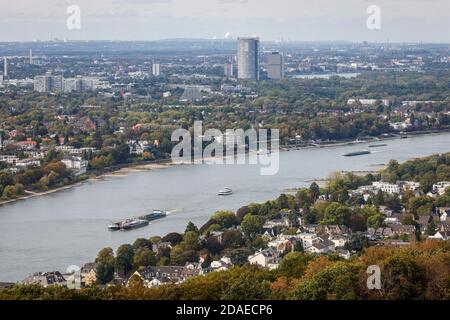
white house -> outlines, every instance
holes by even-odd
[[[317,234],[313,233],[301,233],[296,236],[296,237],[302,241],[303,248],[306,250],[307,249],[312,246],[314,242],[318,240],[318,238]]]
[[[335,246],[333,242],[327,239],[324,240],[320,238],[318,240],[314,242],[312,246],[305,250],[308,252],[315,254],[327,254],[334,251],[335,250]]]
[[[215,261],[213,261],[209,267],[215,271],[225,271],[229,269],[233,266],[233,264],[230,257],[226,256],[225,256],[220,259],[221,260]]]
[[[379,190],[389,194],[399,194],[401,190],[400,186],[397,184],[393,184],[382,182],[373,182],[373,186]]]
[[[450,182],[446,181],[441,181],[443,182],[438,182],[437,184],[433,185],[433,190],[434,192],[440,194],[438,195],[442,195],[444,194],[446,189],[450,187]]]
[[[76,171],[75,175],[81,175],[87,172],[88,162],[88,161],[83,159],[80,157],[66,157],[68,158],[64,158],[61,162],[65,164],[67,168],[68,169]]]
[[[335,247],[341,247],[345,246],[345,245],[348,241],[347,237],[343,236],[331,236],[329,240],[333,243]]]
[[[278,267],[279,259],[275,252],[273,252],[273,251],[269,249],[267,250],[257,252],[253,255],[249,256],[248,259],[249,263],[254,265],[258,265],[264,268],[267,268],[272,270],[277,268]]]

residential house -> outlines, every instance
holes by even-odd
[[[267,268],[271,270],[278,268],[279,263],[281,259],[275,251],[271,249],[265,249],[267,250],[262,250],[248,257],[248,260],[250,264],[254,265],[258,265],[264,268]]]
[[[419,182],[409,181],[397,181],[397,185],[404,191],[412,191],[414,192],[419,190],[421,185]]]
[[[142,155],[145,151],[149,150],[148,142],[145,141],[129,140],[127,143],[129,147],[130,156],[131,155]]]
[[[344,247],[347,242],[349,241],[348,236],[344,235],[333,235],[329,237],[329,240],[333,243],[335,247]]]
[[[185,267],[177,266],[158,266],[156,267],[149,267],[138,270],[130,277],[130,279],[135,276],[139,277],[143,282],[144,286],[151,288],[163,284],[171,283],[178,284],[183,282],[192,277],[201,275],[201,269],[196,268],[190,269]],[[129,279],[127,284],[129,286]]]
[[[82,157],[65,157],[61,162],[65,164],[67,168],[74,171],[76,176],[78,176],[86,173],[87,171],[88,165],[88,161],[83,159]]]
[[[225,271],[229,269],[233,266],[233,264],[230,257],[228,256],[223,256],[220,260],[216,261],[213,261],[210,266],[211,270],[214,271]]]
[[[440,220],[441,222],[445,222],[449,220],[450,220],[450,208],[446,207],[440,207],[442,208],[437,208],[437,210],[440,216]]]
[[[374,182],[373,181],[373,186],[378,190],[380,190],[384,192],[392,195],[394,194],[398,194],[402,191],[401,190],[400,186],[396,184],[392,184],[378,181]]]
[[[415,233],[415,226],[411,225],[396,224],[394,225],[390,225],[393,235],[399,236],[404,235],[408,235],[408,236],[416,234]]]
[[[333,242],[328,239],[325,239],[319,238],[313,242],[312,246],[305,250],[308,252],[315,254],[327,254],[334,251],[335,250],[335,246]]]
[[[276,253],[282,254],[288,252],[292,252],[294,249],[296,240],[294,237],[290,237],[279,235],[275,240],[271,241],[268,243],[268,247],[273,249],[278,252]]]
[[[325,227],[325,232],[329,235],[345,235],[351,233],[351,231],[347,226],[343,225],[328,225],[326,226]]]
[[[26,138],[28,139],[24,141],[20,141],[15,144],[22,150],[33,150],[37,148],[37,142],[32,140],[31,138]]]
[[[44,287],[55,286],[65,286],[67,282],[63,275],[60,272],[56,271],[55,272],[39,273],[37,273],[29,277],[22,281],[23,284],[38,284]]]
[[[375,228],[369,228],[368,230],[368,234],[371,238],[375,238],[379,239],[386,238],[393,236],[393,233],[391,228],[390,227],[384,228],[380,227],[382,228],[373,229]]]
[[[438,193],[436,194],[443,195],[445,193],[446,189],[450,187],[450,182],[446,181],[441,181],[443,182],[438,182],[438,183],[433,185],[433,192]]]
[[[158,242],[160,243],[153,244],[152,247],[152,251],[156,253],[157,253],[161,250],[167,249],[171,249],[172,247],[170,242]]]
[[[91,286],[95,284],[97,280],[96,273],[97,267],[97,263],[86,263],[81,269],[81,282],[82,286]]]
[[[351,258],[351,254],[350,251],[347,250],[342,248],[338,248],[337,247],[336,252],[338,255],[338,256],[347,260],[349,260]]]
[[[215,238],[218,242],[222,244],[223,242],[223,232],[221,231],[214,231],[210,232],[210,237],[211,237]]]
[[[387,208],[389,207],[385,206],[379,206],[379,210],[380,212],[388,217],[391,217],[393,215],[393,211]]]
[[[316,233],[301,233],[296,235],[297,239],[300,239],[302,242],[303,247],[305,250],[312,246],[314,242],[318,239],[318,237]]]

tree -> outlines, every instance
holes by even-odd
[[[101,285],[105,285],[113,280],[114,272],[114,264],[102,263],[98,263],[96,269],[96,282]]]
[[[348,226],[350,222],[350,218],[352,214],[352,212],[350,208],[346,206],[336,202],[334,202],[329,205],[325,211],[325,216],[322,222],[322,224],[331,225],[344,225]]]
[[[211,237],[207,238],[204,246],[207,251],[212,255],[216,255],[220,253],[223,249],[223,247],[220,242],[215,238],[217,237]]]
[[[182,241],[183,241],[183,237],[181,234],[177,233],[170,233],[163,237],[162,240],[164,242],[169,242],[172,246],[176,246],[177,245]]]
[[[347,300],[353,300],[358,298],[358,275],[361,270],[361,266],[348,263],[338,262],[326,268],[315,275],[312,279],[302,280],[294,291],[292,296],[296,299],[303,300],[324,300],[328,299]]]
[[[308,263],[312,258],[308,255],[297,252],[291,252],[286,255],[281,262],[277,271],[279,277],[283,277],[283,276],[288,278],[292,277],[297,279],[302,277],[307,267]]]
[[[187,250],[182,253],[179,258],[179,263],[182,267],[183,266],[187,263],[198,262],[199,260],[199,256],[196,250]]]
[[[239,248],[241,249],[236,249],[230,252],[230,258],[233,264],[239,266],[241,266],[247,263],[248,261],[248,255],[249,257],[252,253],[253,252],[246,248]]]
[[[244,240],[240,231],[236,230],[226,230],[222,235],[222,244],[224,248],[231,248],[233,249],[238,248],[244,245]]]
[[[277,200],[278,209],[280,210],[283,209],[288,209],[289,207],[289,202],[287,197],[286,194],[281,194]]]
[[[142,267],[155,266],[156,264],[156,256],[154,252],[147,248],[141,248],[136,251],[136,252],[133,258],[133,263],[134,267],[138,269],[138,268]]]
[[[253,276],[243,275],[238,278],[232,282],[228,289],[223,293],[222,299],[227,300],[242,300],[244,296],[246,300],[261,300],[268,299],[271,293],[270,286],[268,281],[262,281]]]
[[[304,249],[302,241],[297,241],[294,246],[294,252],[303,253],[304,253]]]
[[[134,251],[132,246],[128,244],[119,247],[117,251],[116,257],[116,261],[115,265],[118,272],[121,276],[124,276],[128,274],[128,272],[132,269],[133,265]]]
[[[216,221],[216,223],[220,225],[222,229],[227,229],[232,227],[233,226],[237,225],[237,219],[234,213],[230,211],[218,211],[213,215],[212,219]]]
[[[313,182],[310,186],[309,190],[310,190],[311,197],[315,200],[317,200],[319,198],[320,194],[320,188],[316,182]]]
[[[379,228],[383,225],[385,218],[386,217],[382,214],[380,213],[368,217],[367,220],[367,224],[368,228]]]
[[[182,250],[198,250],[199,246],[199,237],[197,233],[193,232],[186,232],[183,237],[183,241],[180,243],[180,247],[184,249]]]
[[[397,254],[388,258],[383,262],[382,269],[382,288],[387,298],[394,300],[404,300],[423,299],[425,291],[425,276],[424,271],[414,259],[413,257],[405,254]]]
[[[250,213],[251,212],[249,207],[248,206],[244,206],[237,210],[236,215],[237,218],[240,223],[243,220],[244,216]]]
[[[184,251],[180,246],[174,246],[170,252],[170,261],[171,265],[175,266],[180,265],[181,261],[181,256]]]
[[[258,216],[250,215],[246,215],[243,220],[242,224],[241,225],[242,230],[247,238],[251,240],[255,239],[258,235],[262,233],[264,223],[262,218]]]
[[[114,255],[112,248],[105,248],[100,250],[95,261],[97,263],[96,274],[97,283],[103,285],[108,283],[113,280],[115,260]]]
[[[152,245],[151,241],[143,238],[136,239],[132,246],[134,247],[132,248],[136,251],[140,249],[147,248],[151,250],[152,249]]]
[[[198,234],[199,234],[199,230],[195,224],[191,222],[189,222],[186,228],[185,233],[190,232],[194,232]]]
[[[114,260],[115,261],[113,249],[108,247],[101,250],[99,252],[95,261],[97,263],[102,263],[107,264],[105,263],[110,263],[114,264]]]
[[[354,232],[362,232],[367,230],[367,220],[365,216],[361,214],[355,214],[350,217],[350,221],[349,226],[353,233]]]

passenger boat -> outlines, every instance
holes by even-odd
[[[375,148],[387,146],[387,144],[373,144],[368,146],[370,147],[368,148]]]
[[[233,194],[233,193],[232,189],[231,189],[227,187],[225,188],[224,189],[219,191],[218,195],[221,196],[228,196]]]

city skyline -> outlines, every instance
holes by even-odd
[[[178,38],[198,38],[213,39],[236,38],[240,36],[259,36],[262,41],[274,40],[311,41],[337,41],[341,40],[383,42],[389,40],[393,42],[450,42],[450,35],[442,31],[450,29],[450,22],[447,17],[450,8],[450,4],[443,0],[428,1],[424,0],[405,0],[401,1],[381,0],[376,3],[381,9],[381,30],[370,30],[366,24],[369,15],[366,10],[374,3],[364,0],[347,0],[338,4],[334,1],[320,0],[310,4],[306,1],[282,0],[278,2],[246,0],[193,0],[188,3],[178,0],[155,0],[149,1],[127,0],[101,0],[94,3],[84,0],[79,0],[75,3],[63,0],[53,0],[39,6],[33,6],[31,0],[20,0],[4,4],[0,15],[2,22],[0,33],[0,41],[24,41],[60,39],[81,40],[152,40]],[[81,11],[81,29],[69,30],[66,25],[69,15],[66,9],[71,5],[77,5]]]

